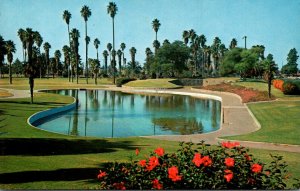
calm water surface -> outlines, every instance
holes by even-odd
[[[194,98],[189,96],[184,96],[167,94],[147,95],[142,95],[102,90],[49,90],[44,92],[66,95],[70,95],[79,99],[79,107],[63,114],[51,116],[41,120],[34,125],[40,128],[48,131],[77,136],[110,137],[125,137],[138,136],[161,135],[180,135],[204,133],[218,130],[220,126],[221,103],[215,100]]]

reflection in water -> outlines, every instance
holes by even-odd
[[[156,135],[169,135],[174,134],[181,135],[210,132],[218,129],[220,125],[220,119],[221,105],[219,101],[204,99],[199,99],[187,96],[172,95],[168,94],[158,95],[138,95],[112,91],[96,90],[50,90],[46,92],[74,96],[78,102],[76,109],[54,117],[41,121],[38,127],[47,130],[77,136],[119,137]]]

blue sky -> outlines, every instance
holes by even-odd
[[[145,50],[147,46],[153,50],[152,43],[155,37],[151,22],[156,18],[160,20],[161,26],[158,32],[158,40],[162,43],[165,38],[172,42],[175,40],[182,40],[182,34],[183,30],[187,30],[194,29],[198,35],[203,34],[207,37],[207,45],[211,45],[214,37],[218,36],[225,45],[228,46],[232,38],[236,38],[238,42],[238,46],[244,47],[243,36],[247,36],[247,47],[254,45],[263,45],[267,48],[265,54],[272,53],[276,62],[280,66],[286,63],[286,58],[288,53],[291,48],[296,48],[300,53],[300,0],[183,0],[115,0],[118,10],[115,20],[115,33],[116,49],[119,48],[121,42],[126,43],[125,56],[129,62],[130,58],[129,49],[134,46],[137,50],[136,59],[143,64],[145,57]],[[13,40],[16,45],[17,51],[14,57],[22,60],[21,43],[17,35],[18,29],[30,27],[34,30],[39,31],[45,41],[51,43],[50,55],[53,55],[54,51],[58,49],[62,50],[63,45],[68,44],[67,26],[62,17],[63,11],[67,10],[71,12],[72,16],[70,23],[70,29],[75,28],[79,29],[81,35],[80,42],[80,53],[83,59],[85,56],[84,35],[84,21],[80,14],[81,7],[85,5],[90,7],[92,14],[88,21],[88,34],[91,38],[91,42],[89,46],[89,57],[96,58],[96,51],[93,44],[93,39],[98,38],[101,42],[99,50],[101,57],[101,65],[103,62],[102,53],[108,42],[112,42],[112,22],[110,17],[107,13],[107,6],[110,1],[106,0],[0,0],[0,34],[6,40]]]

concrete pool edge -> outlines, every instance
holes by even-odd
[[[52,108],[45,110],[40,111],[31,115],[27,120],[27,123],[32,127],[36,128],[40,130],[44,130],[33,125],[35,122],[43,118],[53,115],[63,112],[71,110],[75,108],[76,108],[77,103],[76,98],[75,98],[71,96],[74,100],[71,104],[68,104],[60,107]],[[48,131],[47,132],[55,133],[57,132]]]

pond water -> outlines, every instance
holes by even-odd
[[[33,124],[39,128],[49,131],[68,135],[79,136],[106,137],[125,137],[140,136],[163,135],[181,135],[205,133],[218,130],[220,126],[221,102],[209,99],[202,99],[186,96],[167,94],[158,94],[146,95],[132,94],[114,91],[98,90],[48,90],[43,92],[65,95],[69,95],[79,99],[79,105],[76,109],[60,114],[54,115],[44,118]]]

